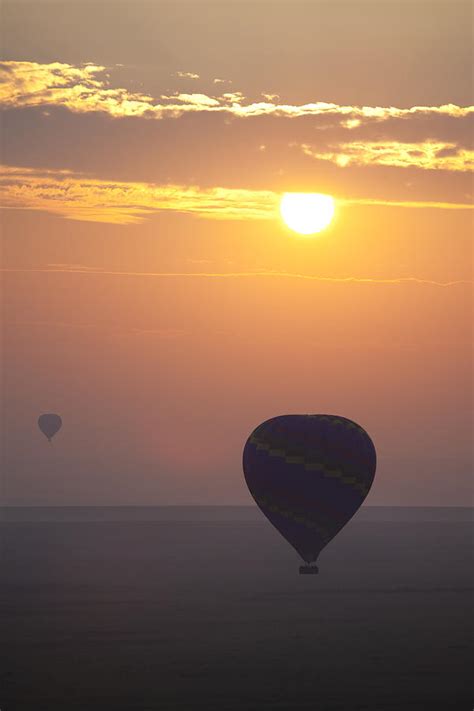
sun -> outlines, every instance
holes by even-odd
[[[333,217],[335,208],[334,200],[331,196],[317,193],[285,193],[281,199],[280,208],[281,215],[286,225],[292,230],[303,235],[311,235],[320,232],[329,225]]]

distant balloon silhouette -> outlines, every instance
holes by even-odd
[[[376,468],[376,452],[370,437],[359,425],[344,417],[329,415],[285,415],[272,418],[259,425],[248,438],[243,453],[243,467],[247,485],[258,506],[269,520],[295,549],[308,565],[300,567],[300,573],[318,573],[315,563],[321,550],[343,527],[361,506],[373,482]]]
[[[62,420],[60,416],[52,413],[42,414],[38,419],[38,426],[41,431],[47,438],[51,442],[52,437],[58,432],[62,425]]]

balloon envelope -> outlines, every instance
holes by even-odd
[[[38,419],[38,426],[41,431],[47,438],[50,442],[53,436],[58,432],[62,425],[62,420],[60,416],[56,414],[50,413],[42,414]]]
[[[321,550],[342,528],[360,507],[372,485],[376,468],[376,452],[370,437],[360,426],[346,418],[332,415],[283,415],[265,421],[256,428],[247,440],[243,454],[243,465],[246,482],[255,501],[265,515],[307,563],[315,562]]]

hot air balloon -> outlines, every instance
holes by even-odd
[[[39,428],[43,434],[47,437],[48,441],[51,442],[52,437],[58,432],[62,425],[62,420],[60,416],[52,413],[42,414],[38,419],[38,424]]]
[[[376,469],[376,452],[371,439],[362,427],[346,418],[332,415],[286,415],[274,417],[262,423],[252,433],[244,446],[243,465],[246,483],[258,506],[269,520],[295,549],[307,564],[300,567],[300,573],[318,573],[316,561],[321,551],[344,526],[361,506],[371,487]]]

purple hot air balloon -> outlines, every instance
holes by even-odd
[[[62,420],[60,416],[56,414],[52,413],[47,413],[39,416],[38,420],[38,424],[39,428],[43,434],[47,437],[48,441],[51,442],[52,437],[58,432],[62,425]]]
[[[300,573],[318,573],[315,563],[321,550],[343,527],[357,511],[366,497],[374,479],[376,467],[376,452],[371,439],[362,427],[346,418],[332,415],[285,415],[272,418],[259,425],[248,438],[243,453],[243,467],[247,485],[258,506],[270,521],[297,551],[307,565],[300,567]]]

